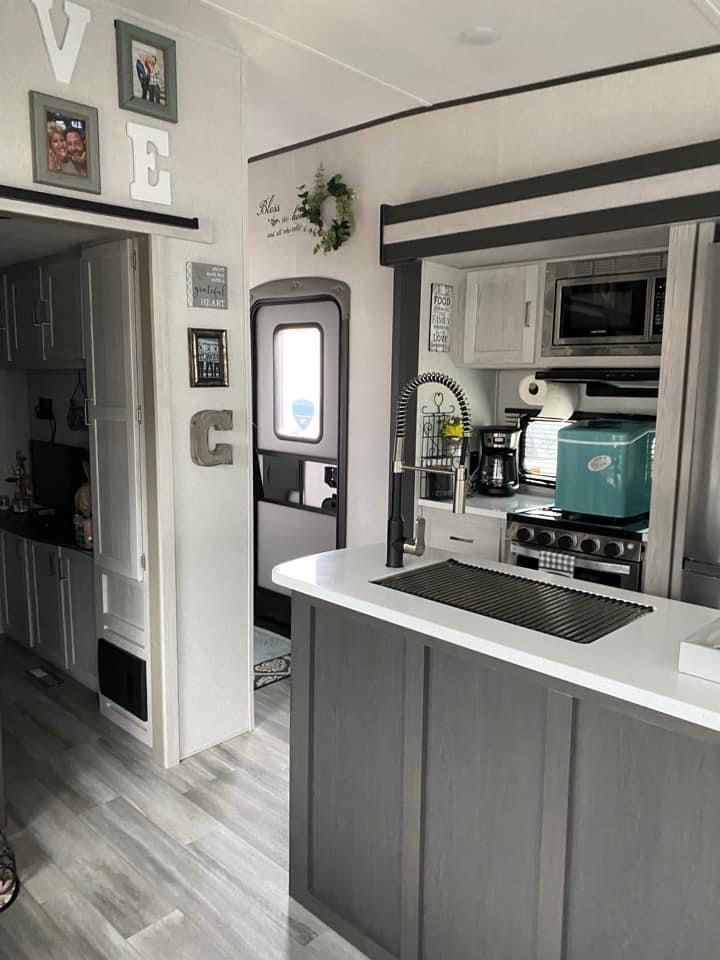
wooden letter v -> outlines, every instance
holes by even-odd
[[[86,28],[91,19],[91,10],[69,0],[65,0],[63,7],[68,23],[61,47],[58,43],[50,15],[54,0],[30,0],[36,10],[48,55],[57,81],[68,84],[71,80],[79,54]]]

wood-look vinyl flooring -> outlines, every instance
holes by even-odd
[[[147,749],[100,716],[94,695],[69,679],[56,688],[41,689],[26,679],[23,671],[38,662],[31,654],[0,637],[0,690],[8,815],[7,832],[14,846],[23,887],[16,903],[0,916],[0,960],[364,960],[364,956],[288,897],[288,795],[289,681],[281,681],[256,693],[256,730],[196,756],[168,771],[155,767]]]

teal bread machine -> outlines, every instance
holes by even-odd
[[[597,419],[571,423],[559,431],[555,506],[569,512],[618,519],[640,516],[649,512],[652,480],[655,433],[655,421],[609,420]]]

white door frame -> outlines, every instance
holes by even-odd
[[[209,245],[213,240],[213,229],[209,227],[193,230],[50,206],[38,203],[0,198],[0,212],[15,216],[94,226],[125,234],[143,235],[148,239],[150,294],[150,321],[152,334],[155,417],[156,509],[158,536],[155,577],[157,583],[155,621],[151,620],[150,682],[152,686],[153,718],[153,759],[162,767],[171,767],[180,762],[177,621],[177,589],[175,559],[175,537],[172,421],[170,400],[172,383],[169,353],[169,325],[161,281],[166,275],[166,245],[169,238]],[[145,497],[149,497],[146,478]]]

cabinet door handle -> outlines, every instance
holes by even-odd
[[[461,537],[453,535],[449,535],[449,540],[463,543],[472,544],[475,542],[473,538],[469,538]]]
[[[524,321],[524,325],[527,329],[531,327],[531,313],[532,301],[528,300],[525,302]]]

